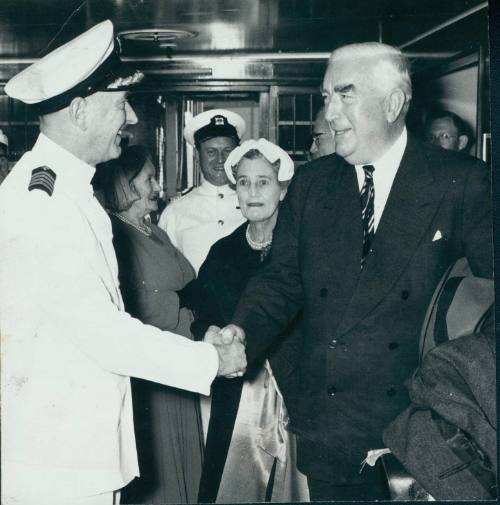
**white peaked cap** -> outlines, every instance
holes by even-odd
[[[31,65],[9,80],[5,87],[6,94],[27,104],[38,105],[49,112],[63,108],[68,105],[75,96],[87,96],[97,91],[117,90],[125,85],[136,84],[138,77],[134,83],[130,77],[126,84],[123,81],[116,85],[119,76],[116,72],[122,64],[115,46],[113,24],[109,19],[96,25],[74,39],[59,47]],[[116,81],[112,89],[108,88],[112,81]]]
[[[201,113],[190,119],[186,124],[184,130],[184,137],[189,144],[196,148],[195,134],[201,129],[213,125],[209,131],[207,128],[207,135],[203,140],[220,136],[234,136],[227,132],[234,127],[236,135],[240,140],[246,129],[246,123],[240,115],[231,111],[223,109],[212,109]]]
[[[224,168],[229,181],[235,185],[236,180],[233,174],[233,169],[239,162],[244,155],[251,150],[257,150],[272,164],[279,160],[280,164],[278,172],[278,181],[288,181],[293,177],[295,168],[293,160],[290,157],[283,149],[263,138],[256,140],[247,140],[233,150],[229,155],[224,164]]]

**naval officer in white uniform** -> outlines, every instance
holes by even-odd
[[[111,21],[104,21],[30,66],[7,83],[5,93],[32,106],[40,116],[40,134],[33,149],[22,157],[0,187],[0,323],[2,343],[1,383],[2,391],[2,503],[21,505],[110,505],[119,501],[119,490],[139,474],[133,427],[130,375],[208,395],[213,377],[239,372],[245,368],[244,345],[228,346],[197,342],[143,324],[125,313],[119,288],[110,219],[94,197],[91,184],[96,164],[119,156],[122,128],[138,120],[127,101],[126,88],[141,80],[141,73],[125,73],[115,46]]]
[[[203,179],[201,185],[180,198],[170,203],[161,215],[158,225],[167,232],[171,241],[187,258],[197,273],[212,245],[220,239],[228,235],[245,221],[239,207],[236,194],[229,186],[227,177],[224,170],[224,163],[231,151],[238,145],[245,130],[245,123],[242,117],[234,112],[222,109],[213,109],[197,115],[187,122],[184,131],[184,137],[189,144],[193,146],[202,171]]]

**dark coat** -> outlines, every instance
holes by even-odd
[[[190,283],[181,293],[182,302],[194,311],[195,320],[190,327],[195,339],[201,340],[210,325],[222,327],[230,322],[241,295],[250,279],[255,275],[260,267],[267,262],[267,258],[261,263],[260,252],[251,249],[248,245],[245,234],[249,222],[245,222],[232,233],[216,242],[212,247],[198,274],[198,278]],[[281,391],[286,401],[288,392],[294,379],[293,372],[299,356],[300,350],[299,328],[295,327],[288,327],[288,332],[294,332],[286,340],[281,336],[269,356],[269,360]]]
[[[419,484],[438,500],[468,500],[491,499],[496,497],[497,442],[496,423],[496,357],[494,332],[482,333],[465,336],[441,345],[430,352],[408,385],[412,404],[384,431],[384,440],[393,453]]]
[[[300,386],[296,389],[293,427],[299,435],[298,448],[299,468],[309,476],[333,482],[355,482],[367,450],[383,447],[382,432],[385,426],[408,405],[409,399],[403,384],[417,366],[419,334],[427,306],[444,271],[461,256],[466,256],[474,275],[492,277],[490,172],[483,163],[473,158],[420,143],[409,136],[407,146],[373,242],[373,249],[361,272],[362,227],[358,184],[354,168],[336,155],[321,158],[300,169],[292,182],[279,214],[269,262],[249,284],[231,321],[243,328],[247,335],[247,353],[250,360],[261,356],[299,310],[303,310],[302,354],[299,371]]]

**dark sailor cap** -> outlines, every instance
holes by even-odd
[[[127,89],[144,78],[142,73],[123,64],[119,57],[120,47],[114,37],[113,24],[107,20],[96,25],[82,34],[51,52],[25,69],[8,81],[5,87],[6,94],[32,106],[37,114],[44,115],[67,107],[75,97],[86,97],[98,91],[119,91]]]

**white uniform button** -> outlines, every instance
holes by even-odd
[[[219,221],[218,219],[218,223],[220,226],[224,225],[224,222],[221,218]]]
[[[221,200],[222,199],[224,198],[224,194],[220,193],[219,192],[218,196]]]

